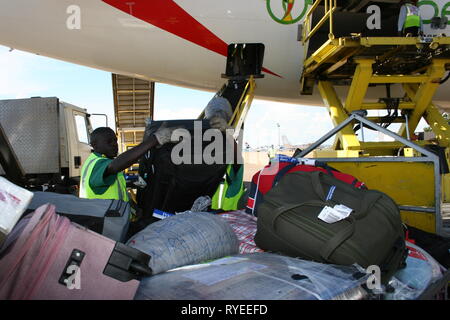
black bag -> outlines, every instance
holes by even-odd
[[[265,195],[265,201],[259,205],[258,227],[254,242],[262,249],[281,253],[291,256],[319,262],[341,265],[351,265],[356,263],[365,268],[373,265],[380,266],[382,282],[386,283],[395,272],[404,265],[407,255],[407,250],[405,244],[405,233],[398,208],[394,201],[384,193],[373,190],[362,190],[333,177],[318,171],[316,172],[295,172],[284,176],[277,185]],[[318,218],[324,207],[335,208],[338,204],[349,208],[350,215],[345,219],[332,223],[325,222]]]
[[[226,144],[223,145],[222,163],[216,164],[208,164],[204,163],[202,155],[205,147],[212,143],[211,141],[202,141],[201,148],[195,155],[194,140],[196,139],[191,139],[191,158],[193,163],[196,156],[200,156],[202,160],[202,164],[173,164],[171,156],[173,149],[176,145],[175,143],[168,143],[160,147],[151,149],[140,161],[139,170],[139,174],[145,181],[148,185],[143,189],[138,189],[137,196],[137,201],[139,206],[143,211],[143,216],[147,223],[157,221],[151,217],[155,209],[171,213],[182,212],[190,209],[197,198],[201,196],[208,196],[212,197],[223,179],[226,172],[227,166],[225,156]],[[168,121],[153,121],[146,129],[145,136],[149,135],[153,133],[165,122],[168,127],[182,127],[186,129],[191,133],[193,138],[195,121],[201,124],[203,133],[210,128],[209,121],[205,120],[170,120]],[[201,150],[201,155],[197,153]]]
[[[422,248],[426,251],[443,266],[448,270],[450,267],[450,238],[443,237],[435,234],[429,233],[419,229],[407,225],[408,233],[408,239],[413,240],[415,244]]]

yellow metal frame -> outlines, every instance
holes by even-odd
[[[450,64],[450,59],[433,59],[426,72],[422,75],[374,75],[372,68],[374,59],[355,59],[357,65],[345,103],[341,102],[331,81],[318,81],[318,87],[324,102],[328,109],[334,126],[338,125],[347,119],[352,112],[358,110],[386,109],[386,105],[382,103],[370,103],[364,102],[370,84],[402,84],[406,94],[412,101],[399,104],[399,109],[406,109],[411,110],[407,127],[405,120],[398,133],[401,136],[407,137],[406,128],[409,127],[409,134],[413,135],[421,119],[424,118],[436,134],[439,144],[446,147],[450,147],[450,127],[447,122],[432,103],[432,99],[439,85],[439,81],[444,75],[446,71],[446,65]],[[398,143],[387,146],[382,143],[370,143],[360,142],[352,127],[348,126],[340,132],[333,146],[333,150],[358,150],[361,154],[372,155],[391,155],[391,150],[399,147]],[[369,119],[376,122],[376,116]]]
[[[234,135],[233,135],[236,140],[239,135],[241,130],[249,111],[254,98],[254,94],[256,87],[256,83],[253,76],[251,76],[248,81],[245,88],[243,93],[235,110],[232,117],[229,122],[230,127],[234,128]]]
[[[361,110],[386,110],[389,106],[380,99],[379,102],[365,101],[370,86],[400,84],[405,93],[405,97],[399,101],[398,108],[406,114],[405,119],[397,118],[394,122],[402,124],[397,134],[404,137],[412,137],[421,119],[424,118],[436,135],[436,142],[446,149],[447,163],[450,155],[450,126],[440,113],[432,101],[441,80],[450,68],[450,58],[436,55],[429,63],[417,70],[393,74],[374,73],[374,64],[402,54],[402,50],[410,52],[428,46],[431,50],[450,45],[450,37],[435,37],[429,42],[423,42],[420,38],[392,37],[364,37],[356,36],[335,38],[333,31],[333,14],[336,9],[336,2],[332,0],[317,0],[307,12],[303,30],[302,41],[306,51],[308,42],[328,19],[330,23],[329,39],[311,55],[305,55],[301,84],[301,94],[311,94],[313,87],[317,85],[335,128],[348,119],[353,112]],[[418,152],[412,148],[406,147],[401,142],[365,142],[360,140],[353,129],[351,122],[336,134],[335,140],[331,149],[314,151],[313,157],[318,158],[336,159],[329,163],[336,168],[353,175],[366,182],[369,188],[384,191],[399,203],[405,206],[434,207],[439,199],[450,202],[450,174],[441,175],[441,195],[436,195],[435,177],[438,173],[432,163],[406,160],[419,157]],[[437,232],[435,214],[426,212],[413,212],[401,211],[403,222],[430,232]],[[324,16],[315,26],[311,25],[313,12],[325,2]],[[344,99],[337,95],[335,83],[348,85],[348,93]],[[392,162],[372,160],[381,157],[403,156],[405,160]],[[338,158],[361,158],[370,157],[365,161],[348,160],[340,162]],[[381,117],[368,117],[367,119],[375,123],[384,121]],[[423,146],[430,142],[417,140],[416,145]],[[380,56],[384,49],[385,53]]]
[[[333,14],[337,7],[337,0],[316,0],[305,15],[303,34],[302,40],[303,44],[310,40],[313,35],[325,24],[328,19],[330,26],[329,31],[329,39],[334,39],[333,28]],[[325,10],[324,15],[320,21],[312,28],[312,15],[318,7],[318,6],[324,3]]]
[[[323,98],[325,104],[329,112],[332,122],[335,127],[346,120],[348,116],[348,114],[345,110],[331,82],[325,81],[319,81],[318,87],[321,94]],[[342,149],[347,150],[355,150],[357,151],[361,150],[360,143],[351,126],[348,126],[339,132],[333,145],[334,150]]]

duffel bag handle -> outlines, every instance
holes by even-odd
[[[342,221],[348,221],[350,224],[344,229],[333,236],[324,246],[321,250],[320,253],[321,257],[323,258],[325,262],[329,262],[329,259],[331,255],[340,245],[351,237],[352,237],[355,231],[355,219],[351,216]]]
[[[321,199],[324,201],[326,201],[326,197],[325,192],[322,186],[321,179],[325,174],[321,171],[316,171],[311,174],[311,181],[313,189],[315,192],[319,197]]]
[[[298,165],[302,164],[304,163],[291,163],[279,171],[276,175],[273,181],[272,187],[275,187],[279,182],[290,170],[294,168]],[[315,167],[323,169],[327,171],[329,176],[334,176],[333,171],[339,172],[338,170],[332,167],[331,167],[325,162],[316,161],[315,163]],[[325,173],[322,171],[316,171],[323,174]]]
[[[363,199],[361,207],[355,210],[354,217],[356,219],[360,219],[366,216],[367,214],[379,199],[382,195],[381,193],[373,191],[367,191],[366,189]],[[321,172],[322,171],[318,171],[311,174],[311,180],[313,189],[320,198],[324,201],[326,201],[326,197],[324,189],[321,181],[325,173]]]
[[[346,220],[350,222],[350,225],[334,236],[330,239],[322,249],[320,253],[322,258],[326,261],[329,261],[329,258],[333,252],[354,234],[355,230],[355,221],[366,217],[368,213],[380,198],[382,194],[373,192],[367,192],[364,196],[361,202],[362,206],[351,215]]]
[[[350,216],[350,217],[344,220],[350,222],[349,226],[348,226],[340,232],[333,236],[324,246],[320,252],[321,257],[326,262],[328,262],[330,256],[341,244],[352,236],[355,230],[355,222],[354,218]],[[284,213],[296,208],[303,206],[315,206],[323,208],[327,205],[325,202],[319,201],[308,201],[306,202],[285,207],[281,207],[276,210],[272,218],[271,226],[274,231],[275,229],[275,223],[278,218]]]
[[[349,225],[341,231],[334,235],[324,246],[320,252],[321,257],[326,262],[328,262],[331,255],[344,242],[353,236],[355,229],[355,221],[365,217],[383,194],[376,192],[366,192],[361,202],[362,206],[356,210],[352,215],[341,221],[348,221]],[[314,206],[323,208],[328,205],[325,201],[308,201],[303,203],[287,206],[288,207],[283,206],[277,209],[274,213],[271,224],[272,229],[275,230],[275,221],[284,213],[302,206]],[[324,172],[313,172],[312,177],[313,187],[317,194],[325,199],[325,195],[320,180],[321,176]]]
[[[274,231],[275,229],[275,223],[278,218],[283,214],[289,211],[297,208],[303,206],[312,206],[324,208],[327,204],[321,201],[308,201],[303,203],[287,206],[288,207],[283,206],[276,209],[272,217],[271,226]]]
[[[320,182],[320,177],[326,174],[322,171],[315,171],[313,172],[312,173],[312,180],[313,188],[314,190],[321,200],[325,201],[326,198],[325,193]],[[297,166],[297,164],[293,163],[288,165],[279,171],[275,177],[273,183],[272,187],[275,187],[281,179],[281,178],[285,176],[289,171]],[[330,174],[332,177],[332,174],[330,170]]]
[[[278,184],[282,177],[284,177],[289,171],[297,166],[297,163],[292,163],[286,166],[277,173],[273,181],[272,188],[276,186]]]

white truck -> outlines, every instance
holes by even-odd
[[[0,124],[7,139],[2,142],[2,148],[7,147],[8,142],[24,175],[27,187],[34,188],[68,188],[72,193],[79,182],[80,171],[83,163],[90,154],[89,137],[92,128],[87,110],[61,101],[55,97],[44,98],[36,97],[36,98],[8,100],[0,100]],[[0,175],[4,175],[8,170],[0,165]],[[6,166],[5,161],[2,166]]]

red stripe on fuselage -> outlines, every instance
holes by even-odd
[[[131,2],[128,0],[101,0],[104,2],[124,12],[164,30],[193,43],[226,57],[227,55],[227,44],[199,22],[172,0],[134,0]],[[263,68],[264,72],[280,77],[280,76],[267,69]]]

